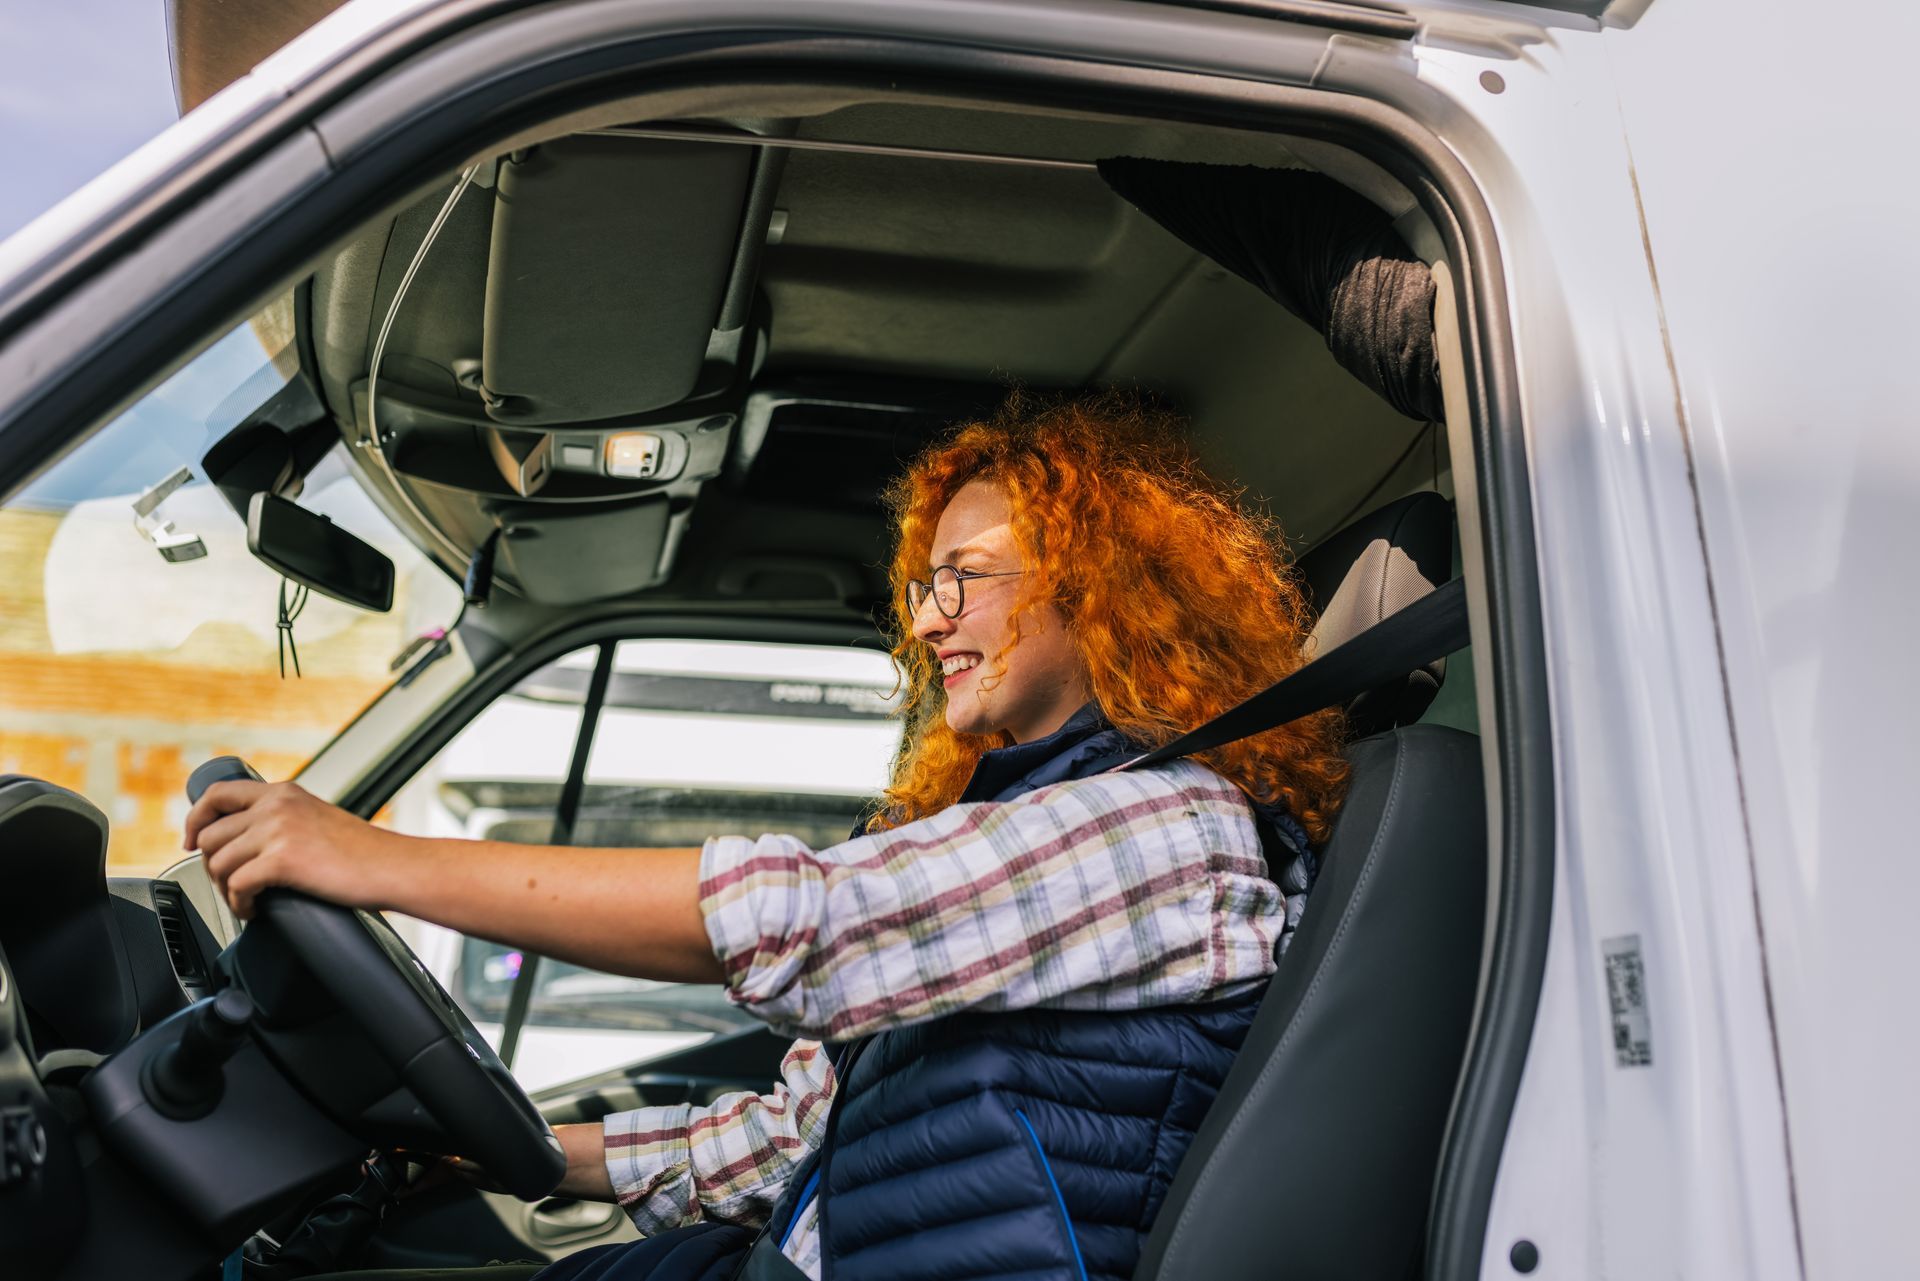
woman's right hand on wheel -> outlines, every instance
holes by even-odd
[[[400,849],[409,839],[384,830],[312,795],[295,783],[266,783],[234,780],[216,783],[207,788],[186,817],[183,845],[202,852],[211,881],[240,919],[250,919],[258,892],[278,886],[301,890],[336,903],[365,908],[394,906],[395,888],[386,884],[405,871]]]
[[[615,1197],[605,1162],[603,1125],[596,1123],[555,1125],[554,1130],[568,1156],[567,1172],[551,1196],[611,1202]],[[445,1156],[433,1160],[402,1192],[403,1197],[412,1196],[452,1182],[459,1182],[486,1192],[504,1193],[505,1189],[479,1162],[456,1156]]]

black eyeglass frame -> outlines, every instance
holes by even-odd
[[[928,580],[909,579],[906,584],[905,595],[910,618],[917,618],[920,610],[928,598],[932,598],[941,616],[955,620],[964,612],[965,582],[974,579],[1022,575],[1027,571],[963,571],[950,563],[933,568]],[[955,606],[951,611],[946,609],[939,599],[938,581],[942,572],[951,573],[954,581]],[[916,588],[920,593],[919,600],[914,599]]]

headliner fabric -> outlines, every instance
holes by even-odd
[[[1435,288],[1429,268],[1398,238],[1386,213],[1333,180],[1314,172],[1117,157],[1098,161],[1099,172],[1115,192],[1182,241],[1259,288],[1323,334],[1336,360],[1405,416],[1436,422],[1444,418],[1432,324]]]

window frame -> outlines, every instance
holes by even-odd
[[[638,613],[604,617],[552,629],[534,646],[504,652],[448,700],[338,801],[343,809],[369,820],[501,697],[508,696],[526,678],[552,662],[583,650],[595,651],[594,671],[579,706],[580,718],[568,756],[550,844],[569,846],[589,767],[620,645],[627,641],[748,641],[767,644],[856,648],[881,655],[888,652],[869,626],[816,625],[800,620],[724,617],[670,617]],[[510,1071],[528,1021],[543,955],[528,951],[509,994],[496,1052]],[[541,1089],[541,1094],[567,1094],[580,1083],[571,1080]]]
[[[555,817],[555,845],[568,845],[586,783],[601,716],[608,710],[607,687],[616,669],[616,652],[625,640],[736,641],[860,649],[883,656],[887,652],[870,626],[829,624],[755,616],[666,616],[628,612],[552,629],[536,645],[503,651],[462,689],[444,703],[340,798],[339,806],[362,818],[371,818],[497,701],[545,665],[581,651],[595,651],[595,670],[580,703],[580,718],[564,767],[563,789]],[[503,1016],[497,1055],[512,1070],[519,1039],[529,1025],[536,982],[546,956],[527,953]],[[564,1095],[578,1086],[578,1080],[541,1087],[540,1095]],[[337,736],[320,755],[340,742]],[[568,817],[568,796],[575,812]]]

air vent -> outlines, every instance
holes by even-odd
[[[152,887],[152,898],[170,960],[182,987],[202,989],[207,986],[206,970],[189,921],[183,893],[178,886],[164,882],[155,882]]]

